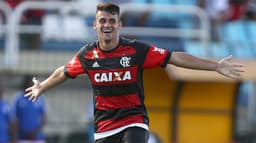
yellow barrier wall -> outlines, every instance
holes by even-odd
[[[232,122],[233,120],[232,111],[234,107],[234,103],[236,87],[236,83],[226,82],[227,83],[219,82],[186,82],[183,87],[179,102],[178,125],[177,127],[178,133],[177,141],[180,143],[196,143],[200,142],[207,143],[228,143],[232,141]]]
[[[173,92],[175,89],[175,83],[172,81],[170,81],[166,74],[164,70],[159,68],[160,69],[155,69],[145,70],[144,77],[145,99],[145,103],[147,107],[149,115],[150,121],[150,129],[154,132],[158,134],[164,143],[171,143],[171,139],[172,139],[171,135],[172,123],[172,115],[171,113]]]
[[[175,138],[177,143],[229,143],[232,139],[232,120],[233,122],[232,112],[234,104],[235,93],[237,84],[234,82],[191,82],[185,81],[182,85],[180,93],[176,93],[178,81],[170,80],[164,70],[159,68],[160,69],[155,69],[145,70],[144,77],[145,101],[148,111],[150,119],[150,129],[154,132],[158,134],[164,143],[172,143]],[[175,96],[179,97],[176,104],[178,110],[177,114],[174,114],[173,109]],[[172,126],[174,122],[176,126]],[[171,136],[175,134],[175,137]]]

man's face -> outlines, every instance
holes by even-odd
[[[115,39],[120,35],[118,35],[119,33],[118,32],[121,26],[121,23],[119,19],[119,16],[115,14],[115,15],[112,14],[108,12],[104,11],[98,11],[96,15],[96,21],[94,23],[94,28],[96,29],[98,36],[99,39],[106,41],[112,41],[110,40]]]

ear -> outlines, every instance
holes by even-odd
[[[122,27],[123,25],[122,21],[120,19],[119,23],[119,27]]]
[[[94,21],[93,24],[93,29],[96,29],[96,21]]]
[[[119,28],[122,28],[123,24],[121,20],[119,20]]]

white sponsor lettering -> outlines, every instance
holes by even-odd
[[[96,82],[106,82],[121,81],[130,80],[132,79],[131,74],[131,72],[130,71],[127,71],[123,72],[116,72],[100,73],[96,73],[94,76],[95,83]]]
[[[153,51],[158,52],[161,54],[165,54],[164,53],[165,50],[161,48],[155,47],[154,47]]]

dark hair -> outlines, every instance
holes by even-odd
[[[239,5],[245,4],[249,1],[247,0],[229,0],[229,2],[230,4]]]
[[[0,100],[3,95],[3,94],[4,88],[3,90],[4,87],[3,86],[2,79],[0,79]]]
[[[110,13],[114,15],[116,14],[117,15],[121,14],[120,13],[120,9],[118,5],[111,3],[101,3],[97,5],[97,8],[96,13],[99,11],[105,11]]]
[[[24,75],[23,80],[22,88],[25,89],[33,85],[32,79],[33,77],[33,75]]]

